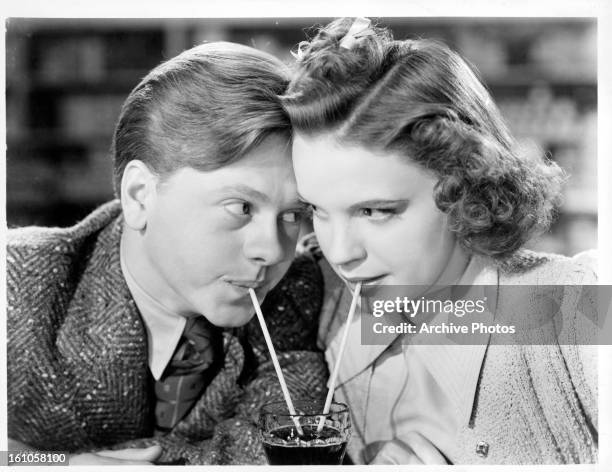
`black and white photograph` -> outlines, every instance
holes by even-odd
[[[160,15],[104,10],[99,13],[20,14],[18,7],[4,15],[5,93],[5,321],[0,331],[2,370],[0,465],[225,465],[368,465],[489,466],[582,465],[585,470],[605,470],[611,462],[610,373],[610,290],[598,290],[610,283],[609,241],[601,236],[609,225],[609,179],[603,179],[602,152],[610,152],[610,87],[604,80],[603,7],[596,2],[554,10],[489,9],[473,14],[424,8],[338,9],[245,8],[229,9],[162,7]],[[458,321],[480,331],[471,341],[457,342]],[[399,316],[397,326],[384,325],[390,313]]]

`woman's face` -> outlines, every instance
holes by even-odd
[[[323,253],[339,275],[352,285],[359,281],[372,284],[401,285],[425,285],[454,283],[465,269],[467,258],[448,229],[445,214],[438,210],[433,199],[433,189],[437,179],[419,166],[398,155],[391,153],[377,154],[365,148],[339,144],[332,135],[307,136],[296,134],[293,144],[293,163],[300,197],[313,207],[313,224]]]

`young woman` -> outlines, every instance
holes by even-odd
[[[393,40],[390,32],[361,19],[339,19],[321,29],[311,41],[301,43],[297,55],[297,73],[282,100],[294,127],[293,158],[299,194],[312,208],[314,228],[323,254],[334,272],[327,273],[326,299],[319,332],[329,364],[334,364],[353,286],[357,283],[422,286],[453,284],[481,285],[593,284],[592,272],[566,257],[524,251],[524,243],[547,228],[560,195],[563,173],[555,163],[521,154],[484,85],[461,57],[441,43],[427,40]],[[358,320],[352,326],[336,389],[336,399],[349,403],[353,416],[353,436],[348,451],[356,463],[568,463],[597,461],[597,403],[595,359],[588,346],[562,345],[414,346],[401,334],[385,346],[361,346]],[[517,301],[501,295],[498,308],[510,307]],[[530,310],[529,296],[520,301]]]

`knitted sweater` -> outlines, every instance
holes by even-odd
[[[564,344],[534,345],[513,346],[489,345],[481,370],[478,390],[473,402],[472,415],[469,422],[460,431],[453,463],[499,464],[568,464],[597,462],[598,440],[597,346]],[[531,286],[546,285],[589,285],[597,283],[594,272],[569,258],[550,254],[540,254],[536,265],[530,261],[522,267],[519,262],[512,267],[501,267],[498,284]],[[574,323],[577,315],[577,301],[570,295],[576,293],[570,290],[565,300],[565,323]],[[499,310],[509,312],[508,306],[515,304],[518,300],[501,300]],[[479,444],[486,444],[488,454],[479,454]],[[597,339],[593,334],[587,339]],[[528,253],[532,259],[535,253]]]
[[[7,252],[8,342],[8,436],[42,450],[79,451],[160,444],[163,450],[161,463],[184,461],[189,464],[262,464],[265,460],[256,430],[257,412],[262,404],[283,399],[282,393],[256,319],[240,329],[224,329],[224,366],[184,419],[167,435],[153,437],[153,380],[148,367],[146,333],[136,305],[130,294],[120,268],[119,244],[122,230],[122,218],[118,201],[103,206],[72,228],[24,228],[9,231]],[[305,255],[295,260],[282,282],[269,293],[262,307],[292,398],[320,398],[325,395],[326,367],[321,353],[316,350],[316,320],[322,300],[322,278],[315,262]]]

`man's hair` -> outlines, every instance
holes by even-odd
[[[237,161],[273,133],[280,133],[290,139],[290,124],[287,116],[280,104],[278,96],[284,92],[289,81],[289,70],[283,63],[271,55],[246,46],[224,42],[216,42],[196,46],[157,66],[134,88],[124,103],[115,130],[111,151],[113,159],[115,193],[119,196],[123,172],[128,162],[137,159],[143,162],[162,179],[180,168],[189,167],[203,171],[210,171]]]
[[[440,42],[425,39],[397,41],[388,29],[372,26],[354,37],[348,49],[342,41],[354,21],[350,17],[335,21],[318,31],[311,41],[300,43],[295,75],[282,101],[290,117],[294,131],[308,135],[330,133],[341,143],[361,146],[374,151],[396,152],[433,173],[438,179],[433,196],[438,208],[448,215],[449,228],[469,251],[500,259],[508,257],[533,236],[547,229],[560,199],[561,186],[565,177],[557,165],[540,156],[532,157],[522,153],[507,128],[497,107],[476,74],[461,56]]]

